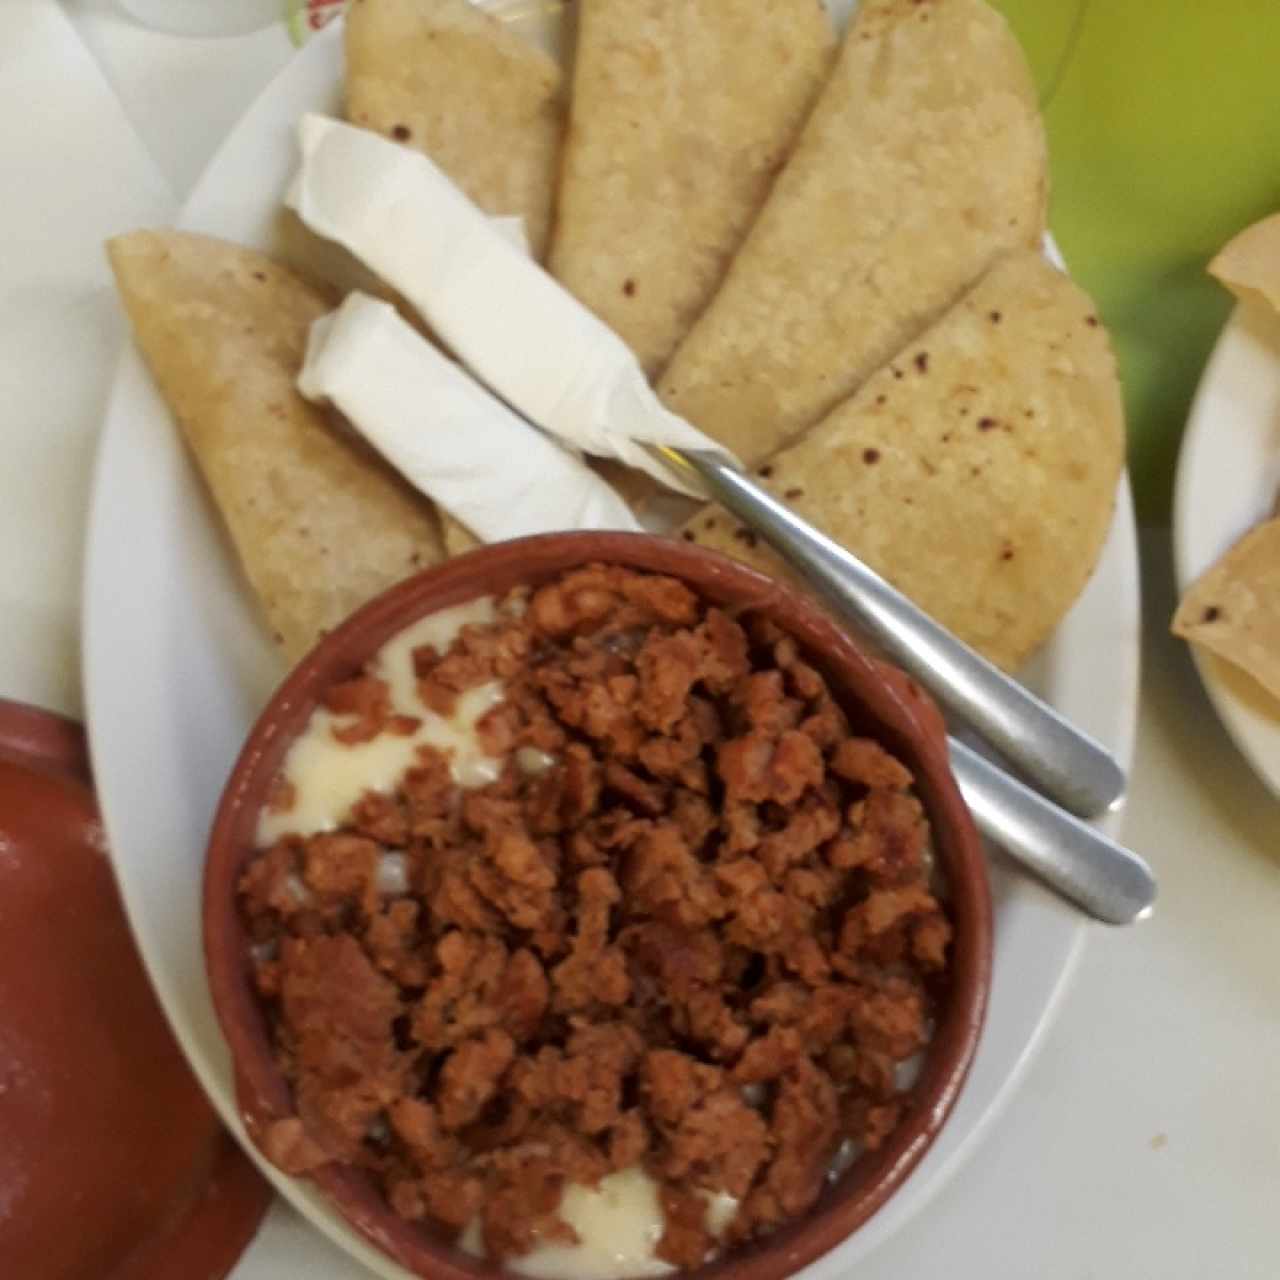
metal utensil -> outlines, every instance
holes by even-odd
[[[698,480],[708,493],[767,540],[822,593],[834,610],[860,628],[945,705],[1024,771],[1045,793],[1082,816],[1092,816],[1116,805],[1126,786],[1122,769],[1103,748],[938,625],[859,560],[803,520],[748,477],[714,455],[662,448],[655,450],[672,469]],[[1037,877],[1099,920],[1114,924],[1131,923],[1150,914],[1158,888],[1146,861],[1014,778],[953,737],[949,741],[953,774],[981,832]]]
[[[1151,914],[1158,887],[1153,872],[1143,859],[1084,822],[1060,809],[954,738],[949,741],[952,770],[979,830],[1034,875],[1099,920],[1112,924],[1130,924]]]
[[[1077,816],[1092,817],[1110,810],[1122,797],[1127,783],[1122,769],[1106,750],[1047,705],[940,626],[859,559],[814,528],[740,470],[713,454],[661,447],[654,450],[681,477],[696,479],[709,495],[764,538],[821,593],[833,611],[857,627],[959,719],[972,728],[1042,792]]]

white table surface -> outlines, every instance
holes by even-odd
[[[1172,592],[1167,529],[1147,529],[1142,538],[1147,619],[1142,710],[1125,839],[1155,865],[1162,895],[1154,920],[1125,932],[1095,929],[1063,1006],[1017,1094],[973,1158],[923,1212],[857,1270],[858,1280],[900,1280],[944,1274],[962,1280],[1147,1280],[1273,1280],[1280,1275],[1280,1234],[1274,1219],[1280,1187],[1280,807],[1248,773],[1211,713],[1185,652],[1166,635]],[[53,360],[33,358],[29,326],[0,326],[0,388],[36,385],[48,410],[5,420],[6,463],[0,470],[0,596],[8,622],[0,634],[0,692],[75,713],[78,709],[75,639],[80,530],[98,409],[120,324],[112,313],[98,246],[45,212],[68,196],[101,204],[98,235],[168,218],[231,125],[291,53],[282,27],[229,40],[185,40],[146,33],[117,15],[111,0],[8,0],[0,8],[0,119],[29,111],[33,88],[5,75],[6,46],[45,9],[67,14],[141,141],[136,154],[114,153],[112,173],[95,168],[90,127],[69,109],[61,165],[23,153],[17,133],[0,131],[0,158],[9,172],[15,155],[30,184],[0,200],[0,315],[16,315],[30,293],[36,322],[53,326],[91,372],[66,391]],[[235,1272],[235,1280],[301,1276],[358,1278],[361,1272],[279,1208]],[[33,277],[10,252],[38,227],[65,255],[66,271]],[[37,475],[39,499],[16,478],[14,458]],[[285,1239],[292,1243],[287,1273],[271,1263]],[[59,86],[44,85],[44,111],[57,109]]]

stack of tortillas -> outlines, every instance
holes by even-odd
[[[1123,424],[1112,356],[1089,300],[1039,256],[1047,200],[1046,149],[1033,86],[1023,53],[1001,17],[982,0],[864,0],[842,43],[816,0],[579,0],[572,78],[566,82],[554,61],[467,0],[362,0],[347,11],[345,100],[351,121],[428,154],[487,214],[522,218],[532,253],[630,345],[668,406],[729,448],[807,518],[860,555],[946,625],[1004,666],[1017,666],[1048,636],[1088,579],[1105,538],[1123,458]],[[238,448],[222,403],[182,394],[187,378],[208,381],[208,372],[174,364],[149,308],[172,309],[179,299],[144,289],[120,248],[115,256],[142,347],[199,455],[255,586],[266,580],[264,539],[290,560],[299,543],[233,515],[244,504],[221,491],[212,457]],[[690,519],[682,535],[781,572],[749,533],[711,509]],[[239,364],[279,378],[301,348],[303,318],[276,318],[272,344],[240,342]],[[421,559],[470,545],[468,531],[422,502],[413,513]],[[277,633],[312,635],[334,619],[287,604],[278,589],[267,599]],[[329,421],[282,395],[292,420],[357,456]],[[229,293],[205,317],[210,340],[229,327],[242,299]],[[344,600],[386,585],[382,570],[344,588]],[[374,460],[359,458],[371,471],[360,493],[387,483]],[[247,254],[233,272],[257,269]]]
[[[1280,494],[1273,517],[1250,530],[1188,589],[1172,621],[1172,632],[1216,654],[1249,673],[1276,698],[1280,698]],[[1211,263],[1208,270],[1242,300],[1280,310],[1280,214],[1275,214],[1245,230],[1228,243]]]

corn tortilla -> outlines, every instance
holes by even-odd
[[[824,5],[809,0],[580,0],[570,117],[549,266],[554,275],[630,345],[648,374],[658,372],[709,299],[760,206],[829,70],[836,40]]]
[[[1033,251],[1021,251],[1006,258],[946,316],[870,379],[848,402],[758,470],[763,482],[802,516],[852,551],[951,631],[1005,669],[1016,669],[1047,638],[1086,584],[1106,539],[1124,455],[1123,411],[1111,347],[1087,295]],[[685,528],[685,537],[775,573],[786,572],[775,554],[717,507],[701,511]]]
[[[109,258],[139,347],[206,480],[275,640],[293,661],[356,608],[399,579],[443,558],[434,509],[367,447],[298,395],[294,385],[311,323],[333,306],[333,299],[261,254],[213,238],[185,233],[139,231],[108,242]]]
[[[1209,272],[1241,299],[1257,294],[1273,308],[1280,312],[1280,213],[1276,213],[1246,228],[1225,245],[1209,264]]]
[[[1274,696],[1280,699],[1280,518],[1272,518],[1250,531],[1188,589],[1172,620],[1173,633],[1217,655],[1248,673]]]
[[[427,153],[478,206],[493,215],[521,216],[533,255],[541,260],[548,240],[564,119],[561,71],[554,59],[510,30],[505,24],[465,0],[358,0],[349,6],[345,18],[346,110],[349,120]]]
[[[751,463],[762,460],[822,417],[945,310],[1004,252],[1040,242],[1044,227],[1047,186],[1046,150],[1033,82],[1021,48],[1001,17],[979,0],[866,0],[851,26],[834,70],[774,188],[714,299],[672,359],[658,388],[669,406]]]
[[[446,556],[450,558],[463,554],[481,545],[481,540],[465,525],[443,508],[439,508],[443,545]]]

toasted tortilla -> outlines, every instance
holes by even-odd
[[[1112,350],[1087,295],[1033,251],[1021,251],[1006,258],[946,316],[870,379],[848,402],[758,470],[764,484],[806,519],[848,548],[954,633],[1005,669],[1016,669],[1048,637],[1090,578],[1110,523],[1125,447],[1122,403]],[[684,536],[775,573],[785,573],[782,563],[755,535],[712,506],[688,523]]]
[[[1003,253],[1039,243],[1044,227],[1047,185],[1046,148],[1033,82],[1022,50],[1002,18],[980,0],[866,0],[851,26],[834,70],[774,188],[716,296],[670,362],[658,388],[669,406],[751,463],[761,461],[821,418],[944,311]]]
[[[481,541],[469,528],[441,507],[439,511],[443,544],[446,556],[451,557],[463,554],[481,545]]]
[[[1209,264],[1209,272],[1242,300],[1254,295],[1260,296],[1273,308],[1280,310],[1280,213],[1276,213],[1252,225],[1237,235],[1225,245]]]
[[[580,0],[571,108],[549,269],[632,347],[648,375],[660,370],[713,293],[763,201],[830,69],[836,39],[828,14],[813,0]]]
[[[522,217],[532,253],[541,260],[548,240],[564,122],[562,74],[554,59],[513,32],[504,23],[464,0],[363,0],[347,7],[345,36],[347,119],[425,152],[488,214]]]
[[[1172,620],[1172,633],[1218,655],[1248,673],[1274,696],[1280,699],[1280,518],[1272,518],[1250,531],[1188,589]]]
[[[208,484],[249,581],[261,603],[273,637],[292,661],[356,608],[398,580],[443,558],[434,509],[368,448],[299,396],[294,387],[311,323],[333,306],[333,299],[261,254],[208,237],[178,232],[134,232],[108,244],[111,265],[139,347]]]

